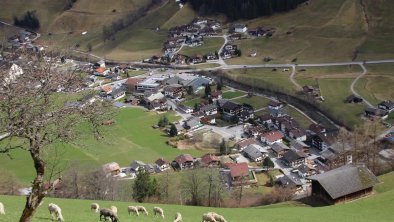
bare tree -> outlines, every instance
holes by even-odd
[[[212,206],[219,207],[221,204],[222,199],[226,192],[225,191],[224,186],[220,178],[219,169],[215,168],[210,168],[206,175],[207,184],[208,188],[208,206]]]
[[[204,180],[201,169],[194,169],[194,170],[187,171],[189,172],[185,175],[182,185],[183,185],[183,190],[186,196],[190,197],[190,204],[196,206],[201,205],[204,195],[205,195],[204,190],[205,187]]]
[[[34,165],[36,176],[32,182],[32,193],[27,197],[25,206],[19,221],[24,222],[31,221],[39,205],[45,196],[53,187],[52,176],[58,174],[53,170],[48,171],[48,164],[52,157],[44,154],[49,150],[54,148],[57,143],[70,143],[75,140],[76,136],[84,133],[76,130],[76,125],[82,122],[89,122],[92,126],[88,129],[98,138],[100,134],[99,127],[106,116],[105,112],[110,109],[108,104],[99,102],[82,106],[75,106],[67,105],[74,99],[70,96],[60,94],[73,93],[81,89],[83,77],[72,70],[62,70],[55,68],[54,63],[59,59],[58,54],[38,54],[14,52],[5,58],[19,58],[19,65],[14,65],[10,62],[3,63],[0,68],[0,129],[4,131],[5,136],[0,139],[10,141],[0,148],[0,153],[10,154],[13,149],[21,149],[29,153]],[[12,143],[10,139],[17,139],[23,142],[16,146]],[[49,186],[43,186],[46,182]]]

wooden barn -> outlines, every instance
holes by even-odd
[[[351,165],[346,165],[327,172],[309,177],[312,182],[312,195],[319,197],[331,204],[335,204],[353,200],[362,197],[366,196],[372,193],[374,185],[375,185],[379,182],[377,178],[369,169],[364,166],[360,165]]]

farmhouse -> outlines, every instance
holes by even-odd
[[[371,194],[373,191],[373,187],[379,182],[377,178],[369,169],[364,166],[349,164],[327,172],[309,177],[312,182],[312,195],[319,197],[331,204],[335,204],[353,200]]]
[[[201,165],[207,167],[218,167],[220,165],[220,161],[219,157],[215,156],[217,155],[212,154],[208,154],[210,153],[203,155],[201,158]]]
[[[258,145],[250,144],[252,145],[247,146],[243,151],[244,156],[250,159],[251,161],[256,162],[261,162],[265,156],[265,154],[264,156],[256,146]]]
[[[246,186],[248,185],[257,183],[257,181],[256,176],[254,172],[249,170],[247,163],[231,163],[233,164],[228,164],[230,170],[231,184],[233,186]]]
[[[306,164],[306,155],[302,152],[298,152],[292,149],[290,149],[290,150],[285,153],[284,153],[282,158],[285,164],[291,167],[297,167],[301,165],[302,164]]]
[[[178,156],[177,156],[173,162],[174,169],[175,168],[180,169],[188,169],[193,168],[194,164],[194,158],[189,154],[182,154]]]
[[[169,162],[163,158],[160,158],[156,160],[155,163],[157,167],[157,171],[162,172],[168,170],[170,167]]]
[[[266,144],[271,145],[275,143],[282,142],[282,138],[285,136],[282,133],[276,130],[274,131],[268,132],[261,135],[261,141]]]
[[[290,147],[295,150],[306,153],[309,153],[309,150],[310,146],[301,141],[296,140],[292,140],[291,142],[290,140]]]
[[[283,156],[290,148],[284,144],[280,142],[279,143],[275,143],[271,145],[271,149],[274,155],[278,158],[284,157]]]

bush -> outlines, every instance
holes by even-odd
[[[40,23],[35,11],[28,11],[20,18],[19,18],[15,16],[14,19],[14,25],[34,30],[38,30],[40,27]]]

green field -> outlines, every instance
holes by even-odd
[[[228,92],[224,92],[222,95],[223,99],[232,99],[237,97],[244,96],[245,94],[244,92],[238,91],[226,91]]]
[[[285,106],[284,109],[285,113],[289,115],[295,119],[300,125],[302,128],[307,129],[309,128],[310,124],[312,124],[312,121],[306,117],[298,111],[295,109],[289,106]]]
[[[88,168],[98,167],[102,164],[115,161],[122,166],[127,166],[134,160],[140,160],[147,163],[153,162],[158,158],[162,156],[168,159],[171,159],[184,152],[166,145],[167,138],[164,132],[157,129],[153,129],[151,126],[157,124],[160,115],[153,112],[147,112],[140,109],[128,108],[120,110],[115,119],[116,123],[105,130],[105,139],[98,141],[91,137],[85,136],[78,141],[73,145],[63,145],[59,147],[62,152],[61,158],[63,162],[71,164],[75,161]],[[32,163],[26,151],[16,150],[11,153],[12,159],[5,155],[0,155],[0,170],[6,170],[15,174],[24,183],[30,182],[34,175],[32,168]],[[195,150],[187,150],[188,153],[199,156],[202,152]],[[167,114],[170,120],[177,119],[171,114]]]
[[[200,55],[204,55],[208,53],[215,53],[215,51],[219,51],[220,47],[223,45],[224,41],[224,39],[223,38],[219,38],[213,37],[215,38],[210,38],[206,37],[205,39],[204,37],[204,44],[200,46],[196,47],[190,47],[184,46],[180,52],[179,53],[184,55],[191,56]]]
[[[244,104],[245,103],[253,106],[256,110],[259,109],[266,107],[267,107],[270,101],[270,100],[267,99],[263,97],[259,96],[254,96],[250,97],[247,97],[239,98],[232,101],[240,104]]]
[[[298,205],[293,202],[289,202],[261,207],[255,208],[234,209],[232,208],[217,208],[195,207],[175,205],[146,204],[122,202],[79,200],[46,198],[44,206],[40,208],[33,222],[46,221],[50,219],[46,205],[51,202],[59,205],[62,209],[63,215],[66,221],[84,221],[89,222],[98,221],[99,215],[90,211],[90,205],[93,201],[99,203],[101,207],[109,207],[113,205],[117,206],[120,221],[130,221],[135,220],[148,222],[155,221],[172,221],[176,212],[181,212],[184,222],[201,221],[201,215],[206,212],[213,211],[223,215],[229,221],[238,222],[242,221],[255,222],[262,222],[260,221],[273,222],[281,221],[290,222],[308,221],[327,222],[369,222],[373,221],[384,222],[391,222],[393,214],[394,188],[394,172],[380,177],[380,181],[384,182],[376,186],[376,195],[348,203],[332,206],[312,208]],[[13,196],[0,196],[0,201],[4,203],[7,215],[0,215],[0,221],[14,221],[18,218],[24,204],[24,198]],[[145,206],[149,212],[149,216],[139,216],[138,219],[133,216],[127,216],[127,206],[136,204]],[[153,206],[159,206],[163,208],[165,215],[165,220],[153,217],[152,212]]]

